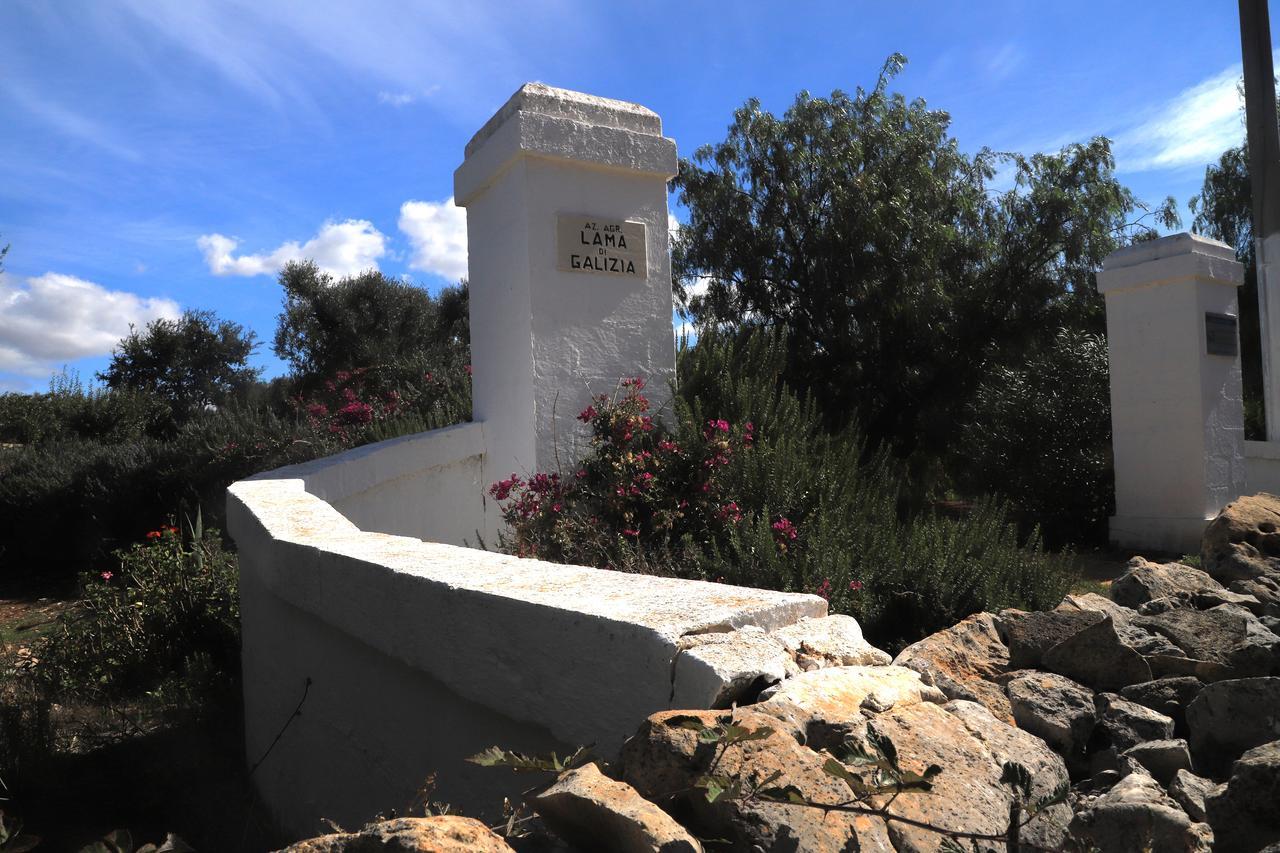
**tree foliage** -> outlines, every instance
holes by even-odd
[[[432,366],[438,369],[459,368],[469,360],[468,300],[466,286],[447,288],[435,299],[425,290],[372,271],[336,280],[311,262],[291,262],[282,270],[279,280],[286,293],[274,340],[274,352],[289,363],[297,377],[331,377],[340,371],[397,365]]]
[[[180,424],[189,419],[194,412],[209,405],[221,405],[256,381],[259,369],[248,367],[247,360],[256,347],[255,334],[236,323],[219,319],[210,311],[187,310],[178,320],[159,319],[152,321],[141,331],[134,329],[115,348],[108,368],[97,376],[111,389],[126,389],[154,394],[170,406],[175,421]]]
[[[1167,225],[1175,221],[1172,199],[1150,212],[1116,180],[1109,141],[1100,138],[1050,154],[1025,156],[983,151],[969,157],[949,134],[949,114],[889,91],[888,85],[906,60],[897,55],[889,58],[873,88],[816,99],[803,91],[780,118],[751,100],[736,112],[725,142],[701,148],[682,167],[676,185],[691,217],[673,245],[677,294],[702,324],[777,326],[789,331],[788,382],[815,394],[833,427],[859,417],[872,441],[890,443],[901,456],[921,449],[935,454],[946,448],[963,405],[994,366],[1017,363],[1027,351],[1048,344],[1059,327],[1099,331],[1103,320],[1092,273],[1107,254],[1128,241],[1154,236],[1147,214]]]

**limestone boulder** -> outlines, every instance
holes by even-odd
[[[582,850],[611,850],[620,853],[702,853],[702,845],[671,817],[643,797],[630,785],[605,777],[594,763],[563,773],[550,788],[533,798],[532,807],[554,833],[562,839]]]
[[[684,638],[674,664],[674,691],[672,703],[675,707],[720,709],[753,698],[764,688],[800,671],[785,647],[759,629],[748,629],[729,632],[705,634]]]
[[[284,849],[281,853],[511,853],[512,849],[506,842],[478,820],[453,815],[417,818],[402,818],[371,824],[358,832],[331,834],[299,842]]]
[[[1084,610],[1077,611],[1063,610],[1032,612],[1005,610],[998,615],[997,625],[1001,638],[1009,650],[1011,669],[1032,669],[1040,667],[1044,654],[1051,648],[1087,627],[1103,620],[1105,616],[1101,612]]]
[[[1187,770],[1182,769],[1177,771],[1172,782],[1168,786],[1169,795],[1176,800],[1193,820],[1199,822],[1207,822],[1207,816],[1205,808],[1206,798],[1217,787],[1211,780],[1194,774]]]
[[[1070,826],[1071,833],[1079,841],[1087,842],[1103,853],[1123,853],[1142,850],[1205,853],[1213,849],[1213,833],[1208,824],[1195,822],[1164,791],[1152,777],[1140,772],[1127,775],[1108,791],[1077,812]]]
[[[932,764],[942,768],[928,793],[899,795],[891,809],[895,815],[950,830],[1000,834],[1007,828],[1010,800],[1010,789],[1000,782],[1004,760],[1022,762],[1032,773],[1034,796],[1043,796],[1068,777],[1062,760],[1037,739],[998,720],[977,703],[953,702],[944,707],[928,703],[899,707],[869,719],[867,726],[894,742],[905,770],[920,772]],[[1023,831],[1027,843],[1041,849],[1060,849],[1071,813],[1064,804],[1046,812]],[[941,840],[938,834],[903,822],[888,821],[888,832],[897,851],[936,851]]]
[[[1107,616],[1068,637],[1046,651],[1043,656],[1042,665],[1045,669],[1065,676],[1096,690],[1116,690],[1131,684],[1149,681],[1152,676],[1150,667],[1145,658],[1122,640],[1111,617]]]
[[[1256,851],[1280,842],[1280,739],[1246,751],[1233,766],[1229,780],[1206,797],[1207,816],[1222,850]]]
[[[1126,571],[1111,584],[1110,593],[1113,600],[1122,606],[1135,609],[1146,602],[1180,594],[1193,595],[1203,590],[1221,590],[1222,586],[1207,573],[1196,568],[1179,563],[1158,564],[1136,556],[1130,562]]]
[[[786,649],[803,671],[833,666],[876,665],[888,665],[892,659],[889,654],[869,644],[865,639],[859,624],[854,618],[846,615],[833,615],[825,617],[805,619],[773,631],[769,636]]]
[[[1180,649],[1183,656],[1181,660],[1153,655],[1148,658],[1154,675],[1173,674],[1194,675],[1208,681],[1269,675],[1275,667],[1280,648],[1280,638],[1270,632],[1248,612],[1226,605],[1203,611],[1185,607],[1154,615],[1141,615],[1134,618],[1131,624],[1162,636]],[[1181,667],[1188,668],[1190,672],[1167,672]]]
[[[1198,694],[1205,684],[1193,676],[1181,676],[1157,679],[1124,687],[1120,691],[1120,695],[1125,699],[1158,712],[1173,720],[1175,735],[1186,736],[1186,723],[1185,708]]]
[[[816,748],[837,744],[847,735],[860,729],[867,715],[882,713],[892,708],[927,702],[942,704],[948,700],[940,690],[924,683],[918,673],[905,667],[889,666],[849,666],[825,668],[802,673],[764,691],[758,704],[751,706],[753,712],[773,716],[792,736]]]
[[[1122,752],[1123,756],[1134,760],[1162,785],[1169,786],[1179,771],[1191,771],[1192,761],[1187,742],[1181,739],[1149,740],[1134,746]]]
[[[1280,571],[1274,573],[1235,581],[1229,585],[1229,591],[1251,596],[1258,600],[1263,605],[1259,615],[1280,616]]]
[[[1027,672],[1008,682],[1007,689],[1017,726],[1044,740],[1053,750],[1066,759],[1069,767],[1077,766],[1083,761],[1086,748],[1097,722],[1093,691],[1065,677],[1049,673]]]
[[[1205,686],[1187,708],[1186,712],[1191,752],[1198,768],[1209,773],[1225,772],[1232,762],[1245,751],[1280,738],[1280,677],[1264,677],[1221,681]]]
[[[1095,698],[1098,722],[1096,734],[1092,744],[1096,747],[1113,747],[1120,753],[1143,742],[1165,740],[1173,737],[1174,723],[1170,717],[1115,694],[1103,693]]]
[[[1079,595],[1068,594],[1055,610],[1097,611],[1109,616],[1118,624],[1123,624],[1133,614],[1132,610],[1116,603],[1111,599],[1096,593],[1087,593]]]
[[[1037,737],[1030,733],[1006,724],[997,718],[983,705],[967,701],[951,701],[943,708],[961,722],[990,755],[994,764],[1001,767],[1006,762],[1016,762],[1027,768],[1032,776],[1032,798],[1038,798],[1047,795],[1063,782],[1069,782],[1067,768],[1062,758]],[[1061,804],[1050,808],[1024,830],[1022,839],[1036,849],[1058,849],[1072,814],[1069,805]]]
[[[950,628],[938,632],[903,649],[893,661],[894,665],[908,668],[918,672],[925,683],[935,686],[949,699],[974,701],[984,705],[996,718],[1013,723],[1012,710],[1003,688],[994,681],[1009,669],[1009,652],[1001,640],[992,613],[979,613],[968,617]]]
[[[1202,538],[1201,555],[1205,571],[1224,584],[1275,573],[1280,569],[1280,497],[1265,493],[1240,498],[1228,504],[1208,526]]]
[[[1262,615],[1265,611],[1265,606],[1255,595],[1236,592],[1228,589],[1215,589],[1213,590],[1203,590],[1196,593],[1193,600],[1193,604],[1197,609],[1206,610],[1225,604],[1229,604],[1243,607],[1255,615]]]
[[[726,797],[711,803],[696,783],[716,761],[716,773],[755,784],[777,774],[775,785],[791,785],[808,802],[836,804],[849,800],[848,786],[822,769],[826,759],[779,729],[777,719],[742,708],[731,716],[734,724],[754,732],[767,732],[766,736],[725,748],[701,738],[692,723],[713,727],[731,719],[728,713],[711,711],[669,711],[651,715],[622,749],[622,778],[646,799],[682,816],[683,823],[700,837],[727,839],[735,850],[802,850],[817,853],[842,853],[851,849],[888,853],[894,850],[883,821],[868,817],[758,799],[747,801]]]

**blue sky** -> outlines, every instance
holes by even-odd
[[[910,59],[894,88],[952,113],[952,131],[965,149],[1049,150],[1099,134],[1113,138],[1122,179],[1148,202],[1172,195],[1182,204],[1199,188],[1205,165],[1244,136],[1236,97],[1240,49],[1235,4],[1082,2],[704,3],[471,2],[116,0],[98,2],[0,1],[0,243],[12,244],[0,280],[0,389],[41,390],[64,364],[90,379],[129,326],[203,307],[255,330],[263,343],[255,360],[271,376],[284,370],[268,348],[282,297],[274,273],[287,258],[310,256],[338,274],[372,266],[437,289],[465,272],[465,231],[460,212],[451,207],[452,175],[468,138],[521,83],[532,80],[640,103],[657,111],[683,154],[722,138],[733,109],[752,96],[780,112],[802,88],[818,94],[872,84],[885,57],[896,50]]]

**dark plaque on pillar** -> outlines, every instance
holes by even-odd
[[[1237,318],[1230,315],[1211,313],[1206,313],[1205,317],[1206,339],[1206,346],[1207,354],[1233,357],[1238,356]]]

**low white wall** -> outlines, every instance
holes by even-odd
[[[512,783],[502,770],[478,774],[460,759],[491,744],[527,750],[593,743],[607,756],[651,713],[669,707],[676,689],[674,665],[681,637],[754,625],[769,629],[826,614],[826,602],[817,597],[552,564],[361,529],[320,494],[387,527],[379,482],[438,501],[469,505],[480,487],[454,485],[471,468],[477,424],[383,444],[238,482],[228,489],[228,526],[240,553],[247,755],[251,763],[265,752],[296,706],[307,678],[313,681],[306,705],[255,775],[255,783],[284,828],[299,835],[316,832],[320,816],[355,825],[378,809],[403,808],[429,772],[440,773],[439,797],[480,814],[493,811]],[[438,451],[435,465],[393,464],[415,448]],[[431,515],[397,507],[405,523]]]
[[[272,479],[301,479],[307,492],[325,501],[360,529],[407,536],[456,545],[477,546],[477,531],[485,537],[485,491],[489,484],[482,480],[485,451],[483,424],[471,422],[367,445],[336,455],[279,469],[260,476]]]

